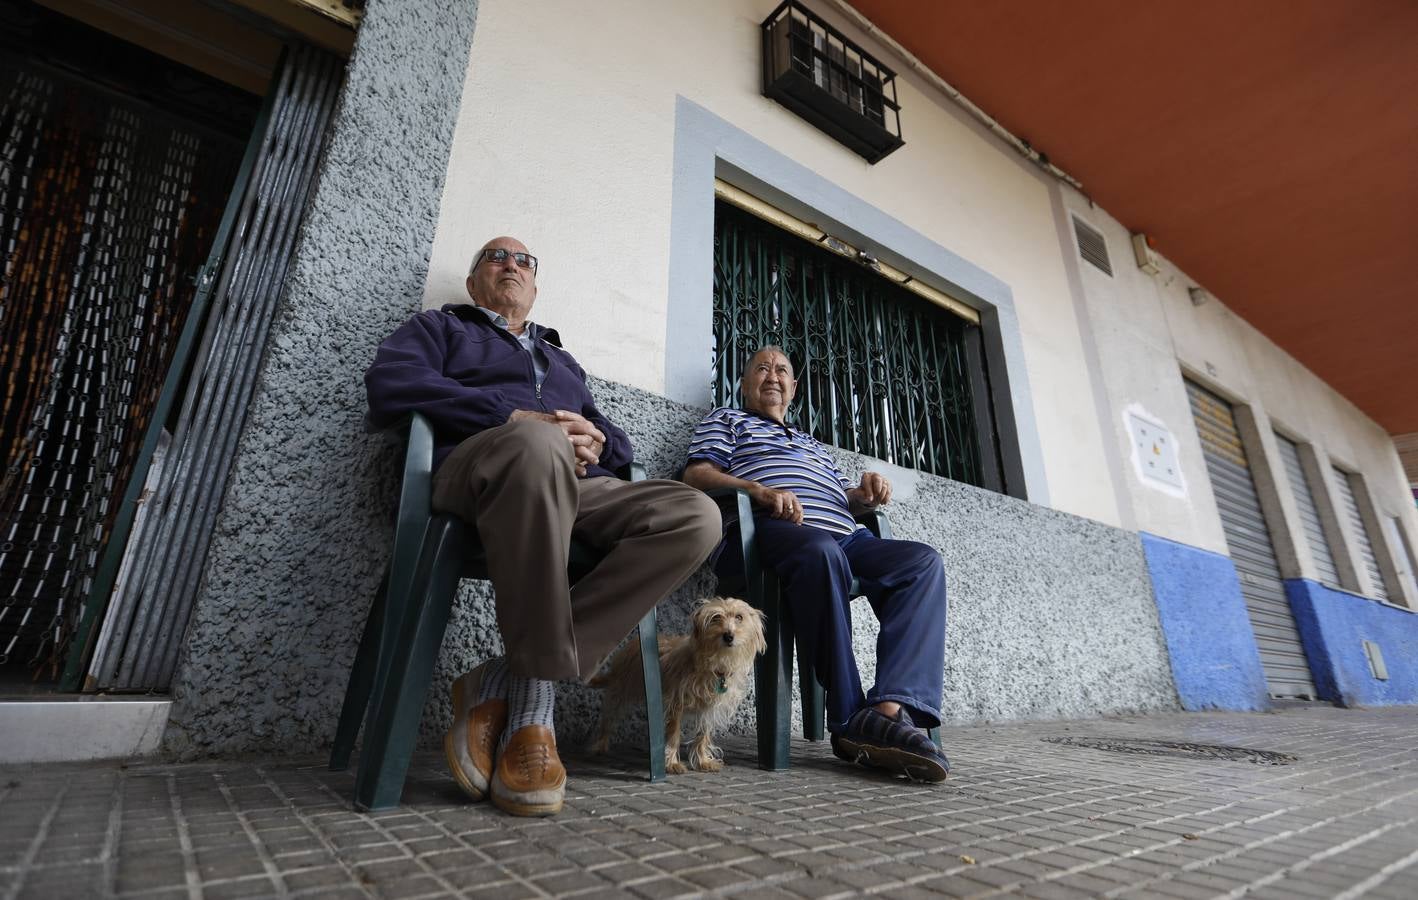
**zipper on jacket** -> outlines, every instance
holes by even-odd
[[[518,350],[527,353],[527,360],[535,392],[535,398],[545,412],[547,408],[542,399],[542,381],[537,380],[534,355],[536,351],[536,343],[538,339],[534,333],[529,335],[533,346],[530,350],[523,350],[519,343]],[[548,375],[550,372],[550,359],[548,355]]]
[[[494,327],[498,331],[502,332],[505,338],[512,341],[518,352],[526,355],[530,378],[534,386],[535,398],[544,412],[548,410],[542,399],[542,382],[537,380],[533,355],[534,349],[530,351],[523,348],[518,338],[507,329]],[[537,339],[533,333],[532,339],[534,346]],[[550,359],[548,355],[548,375],[550,370]]]

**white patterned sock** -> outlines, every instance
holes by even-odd
[[[523,727],[535,724],[553,728],[553,720],[555,700],[554,681],[518,676],[507,671],[506,677],[508,687],[508,721],[502,735],[499,749],[505,748],[512,734]]]
[[[477,696],[474,700],[474,706],[479,705],[490,699],[506,699],[508,687],[507,682],[508,669],[504,658],[499,657],[488,662],[484,669]]]

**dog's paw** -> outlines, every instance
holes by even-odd
[[[676,761],[667,761],[666,766],[666,773],[678,775],[687,773],[688,769],[682,762]]]
[[[720,760],[715,758],[706,756],[706,757],[694,761],[695,768],[699,771],[704,772],[718,772],[724,767],[724,763]]]

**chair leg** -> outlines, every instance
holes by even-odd
[[[657,619],[656,610],[652,607],[641,620],[638,627],[645,695],[649,760],[649,781],[653,783],[665,780],[665,729],[661,673],[658,652]]]
[[[799,689],[802,706],[803,732],[805,739],[812,741],[822,741],[825,736],[825,691],[816,677],[812,662],[797,652],[797,662],[799,677]]]
[[[343,771],[347,769],[356,739],[369,702],[379,664],[379,653],[384,625],[385,608],[391,569],[386,567],[383,579],[370,609],[353,664],[344,698],[332,749],[329,765],[330,771]]]
[[[790,687],[792,675],[793,651],[792,633],[783,614],[785,608],[776,578],[765,571],[762,575],[760,595],[766,617],[766,635],[767,651],[756,660],[755,671],[758,754],[758,764],[761,769],[777,771],[789,769],[789,756],[791,697]]]
[[[939,747],[940,746],[940,731],[939,727],[935,727],[928,729],[928,735],[933,742]]]
[[[388,623],[398,627],[397,637],[387,662],[386,674],[376,688],[375,702],[370,711],[356,776],[355,805],[360,810],[375,811],[397,807],[417,737],[417,728],[460,575],[459,545],[462,536],[460,523],[450,519],[431,526],[416,573],[411,581],[409,601],[402,621]]]

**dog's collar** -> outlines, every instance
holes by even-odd
[[[727,675],[719,672],[715,672],[717,679],[714,690],[718,694],[723,694],[727,692]]]

